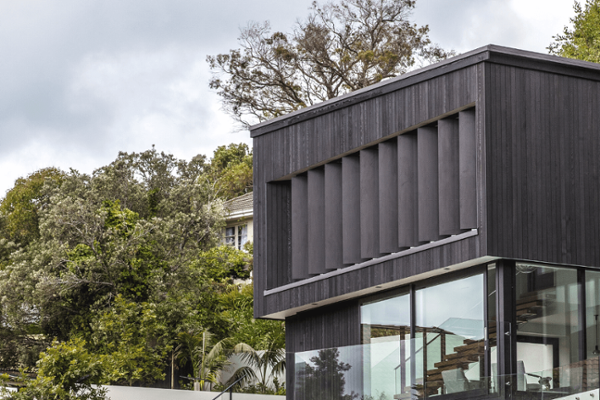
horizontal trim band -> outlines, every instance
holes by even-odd
[[[478,229],[472,229],[472,230],[440,240],[413,247],[406,250],[373,259],[357,264],[306,279],[288,284],[272,289],[264,290],[264,296],[267,296],[323,280],[327,279],[331,277],[347,273],[368,267],[377,264],[409,255],[447,244],[455,242],[478,235]]]

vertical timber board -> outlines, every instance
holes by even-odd
[[[325,182],[325,264],[327,270],[334,270],[343,267],[343,247],[342,234],[343,230],[342,221],[342,164],[337,162],[329,163],[324,166]]]
[[[308,190],[307,179],[306,175],[299,175],[292,178],[291,190],[292,200],[292,236],[292,279],[297,280],[309,278],[308,269]]]
[[[439,239],[439,203],[438,180],[438,155],[437,130],[435,127],[427,126],[418,129],[417,137],[418,191],[418,230],[419,242],[425,243]]]
[[[439,179],[438,183],[439,199],[439,233],[441,236],[454,235],[460,233],[459,171],[459,123],[455,115],[438,121],[438,173]]]
[[[397,138],[398,172],[398,218],[397,222],[398,238],[398,246],[401,248],[408,248],[418,245],[418,202],[417,149],[417,137],[415,132],[401,135]]]
[[[460,219],[460,229],[465,230],[477,228],[477,212],[476,173],[477,169],[476,160],[477,153],[476,144],[475,110],[471,109],[459,113],[459,165]]]
[[[364,259],[376,258],[380,255],[379,248],[379,195],[378,154],[377,145],[360,151],[360,208],[361,244],[361,257]]]
[[[398,166],[397,139],[394,138],[379,144],[379,227],[380,253],[393,253],[398,251]]]
[[[325,193],[324,172],[324,168],[318,168],[307,171],[308,199],[308,275],[317,275],[325,272]]]
[[[264,226],[267,218],[264,207],[266,194],[267,189],[263,174],[261,157],[263,153],[262,146],[263,138],[253,138],[253,148],[255,148],[253,157],[254,189],[253,211],[254,223],[254,234],[255,240],[253,244],[254,266],[256,276],[254,278],[254,308],[253,313],[255,317],[264,315],[264,302],[263,292],[266,288],[267,272],[265,254],[266,239]]]
[[[342,204],[343,226],[342,234],[343,238],[343,260],[344,264],[353,264],[361,262],[361,229],[360,208],[360,161],[358,155],[351,155],[342,158]]]

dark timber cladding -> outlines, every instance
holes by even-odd
[[[488,64],[485,71],[490,77],[486,111],[488,115],[486,128],[488,167],[488,216],[490,224],[489,239],[490,252],[512,258],[543,260],[549,262],[600,267],[600,218],[598,207],[600,196],[600,137],[599,133],[600,121],[600,73],[595,70],[595,80],[505,65]]]
[[[596,204],[600,197],[599,154],[600,66],[493,46],[488,46],[446,61],[251,128],[254,140],[255,244],[255,316],[289,315],[337,297],[352,298],[368,288],[486,256],[504,257],[600,267],[600,212]],[[377,258],[427,244],[429,248],[383,261]],[[436,247],[435,242],[476,228],[475,234]]]

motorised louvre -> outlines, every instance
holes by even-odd
[[[399,250],[398,241],[398,234],[399,230],[398,221],[399,212],[398,174],[398,160],[397,141],[395,138],[379,144],[379,164],[378,168],[379,176],[379,237],[380,253],[394,253]]]
[[[361,229],[360,206],[360,162],[358,154],[344,157],[342,160],[342,204],[343,226],[342,234],[343,236],[343,260],[344,264],[353,264],[361,262]]]
[[[418,230],[419,242],[424,243],[440,239],[439,230],[439,204],[438,181],[438,149],[437,128],[430,126],[418,128],[417,137],[417,146],[418,154],[417,158],[418,168]]]
[[[379,245],[379,195],[378,150],[377,146],[374,146],[360,151],[360,200],[361,258],[366,259],[375,258],[380,256]]]
[[[400,135],[397,139],[398,167],[398,244],[399,248],[407,248],[415,246],[419,244],[418,231],[418,187],[417,170],[418,166],[417,159],[417,137],[416,132]]]
[[[325,267],[325,196],[324,167],[308,170],[307,176],[308,196],[308,275],[317,275],[326,272]]]
[[[343,230],[342,219],[342,164],[339,162],[335,162],[324,165],[325,202],[325,268],[328,270],[334,270],[343,267],[343,247],[342,234]]]
[[[439,234],[442,236],[454,235],[460,233],[459,165],[459,122],[455,116],[438,121],[438,172],[439,178],[438,182],[439,198]]]
[[[460,212],[460,228],[464,230],[477,228],[477,205],[476,182],[476,140],[475,109],[470,109],[459,113],[459,158]]]
[[[292,223],[291,227],[292,233],[292,279],[298,280],[309,278],[308,267],[308,194],[307,175],[303,174],[292,178],[291,193],[292,191]]]

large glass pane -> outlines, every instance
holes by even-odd
[[[362,343],[370,345],[363,348],[364,366],[364,394],[378,400],[393,399],[395,395],[406,393],[410,386],[410,301],[408,293],[404,293],[393,297],[365,304],[361,308]]]
[[[497,367],[498,363],[497,354],[497,341],[496,300],[496,264],[490,264],[487,269],[487,308],[488,330],[487,334],[489,346],[490,362],[490,368],[491,384],[489,388],[490,392],[494,393],[498,392],[497,384],[498,380],[497,373]]]
[[[416,330],[419,336],[416,340],[416,351],[424,360],[422,370],[417,372],[417,384],[421,386],[422,396],[433,396],[481,389],[485,388],[483,382],[484,371],[483,366],[485,348],[484,343],[484,284],[483,273],[465,278],[416,290]],[[420,336],[422,344],[418,344]]]
[[[517,366],[517,391],[538,392],[544,390],[557,390],[562,387],[574,387],[580,385],[580,376],[575,368],[566,366],[579,361],[578,295],[577,270],[522,263],[516,263],[516,296],[517,344],[516,348]]]
[[[585,271],[586,300],[586,341],[587,345],[586,354],[586,360],[582,362],[582,385],[584,390],[588,390],[599,386],[599,377],[598,372],[600,349],[599,321],[600,313],[600,272],[594,271]]]

